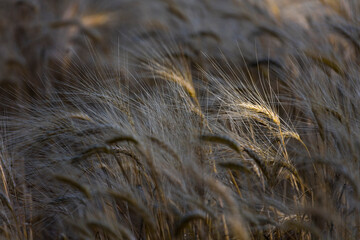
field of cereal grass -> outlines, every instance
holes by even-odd
[[[188,0],[83,0],[73,1],[1,0],[0,5],[0,100],[1,118],[0,173],[0,239],[277,239],[360,239],[360,196],[359,175],[360,137],[359,108],[360,99],[359,58],[360,46],[359,3],[355,0],[309,0],[305,1],[273,0],[194,1]]]

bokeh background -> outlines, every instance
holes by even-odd
[[[253,67],[259,62],[264,64],[268,63],[274,68],[288,65],[289,58],[295,58],[305,53],[314,58],[325,57],[336,63],[355,62],[359,49],[358,37],[359,33],[359,5],[358,1],[326,0],[289,1],[283,0],[268,0],[264,1],[248,0],[201,1],[181,0],[159,0],[145,1],[137,0],[73,1],[1,0],[0,11],[0,73],[2,97],[21,98],[27,95],[43,95],[60,82],[70,82],[75,84],[76,79],[67,79],[68,71],[81,70],[84,66],[88,69],[103,68],[115,68],[117,72],[138,64],[134,59],[144,58],[144,50],[149,54],[155,49],[160,52],[166,46],[182,46],[176,50],[189,57],[194,64],[206,66],[209,57],[220,61],[224,56],[239,68],[246,66]]]

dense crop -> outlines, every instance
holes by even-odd
[[[360,213],[360,138],[360,80],[359,55],[360,47],[359,4],[355,1],[287,1],[279,0],[257,1],[209,1],[163,0],[141,1],[112,0],[102,1],[15,1],[5,0],[0,3],[0,43],[1,127],[0,170],[1,179],[0,232],[3,239],[360,239]]]

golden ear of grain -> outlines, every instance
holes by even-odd
[[[330,7],[332,9],[338,14],[346,19],[348,19],[350,18],[349,14],[346,10],[342,5],[342,1],[340,0],[320,0],[321,3],[325,5]]]
[[[116,135],[116,136],[109,139],[105,141],[107,145],[108,143],[109,145],[125,141],[131,142],[135,144],[136,145],[140,144],[139,143],[133,136],[129,135]]]
[[[236,141],[227,136],[215,135],[201,135],[200,138],[201,140],[214,143],[218,143],[226,145],[238,153],[242,152]]]
[[[177,3],[173,0],[161,0],[166,3],[168,7],[168,11],[175,16],[185,22],[189,22],[189,20],[187,16],[181,10]]]
[[[79,112],[81,113],[70,113],[68,117],[72,119],[82,120],[92,122],[92,120],[87,114],[83,113]]]
[[[0,211],[0,218],[3,224],[4,223],[8,225],[10,224],[9,218],[8,217],[5,211]]]
[[[248,240],[250,240],[251,239],[247,230],[245,226],[244,225],[243,221],[242,221],[235,216],[230,216],[226,219],[228,219],[228,221],[233,238],[230,239]]]
[[[62,233],[59,238],[59,239],[64,240],[69,240],[69,238],[65,235],[67,234]]]
[[[284,230],[288,230],[293,229],[303,230],[307,231],[311,233],[315,236],[320,239],[322,239],[322,234],[320,229],[319,229],[315,226],[308,223],[302,221],[292,220],[288,220],[286,221],[280,225],[280,228]]]
[[[86,15],[82,17],[81,18],[81,22],[84,26],[89,27],[95,27],[103,25],[107,23],[111,20],[112,16],[112,14],[110,13],[104,12],[106,13],[98,13],[90,15]]]
[[[305,51],[305,55],[312,59],[313,60],[317,63],[323,64],[323,65],[328,67],[334,71],[338,74],[342,76],[345,76],[345,73],[342,68],[336,61],[335,59],[331,59],[327,57],[317,55],[309,51]]]
[[[148,136],[148,137],[152,142],[156,144],[165,151],[169,153],[179,164],[181,164],[181,160],[179,156],[169,145],[155,137],[151,136]]]
[[[179,237],[184,229],[188,226],[189,226],[191,222],[199,220],[203,221],[205,223],[207,218],[206,213],[205,215],[202,211],[196,210],[198,211],[193,211],[185,214],[185,215],[181,217],[176,226],[174,231],[174,235],[177,237]]]
[[[79,155],[74,157],[70,160],[72,164],[73,163],[76,163],[85,158],[89,157],[94,154],[99,153],[114,154],[114,150],[111,148],[107,146],[101,145],[95,145],[85,150],[80,154]]]
[[[266,178],[267,180],[271,180],[271,179],[266,166],[263,162],[261,158],[259,157],[257,153],[256,153],[252,150],[249,148],[245,147],[244,150],[249,156],[250,157],[254,160],[257,165]]]
[[[111,190],[108,190],[107,193],[109,195],[113,198],[117,200],[124,201],[128,203],[136,212],[138,214],[141,216],[145,223],[150,229],[148,230],[155,231],[155,227],[154,220],[148,212],[145,206],[140,202],[136,200],[136,198],[128,193],[122,193]]]
[[[180,86],[184,88],[189,95],[194,99],[196,99],[196,91],[191,81],[187,79],[186,79],[180,74],[165,67],[162,67],[158,68],[154,68],[154,72],[158,75],[165,80],[168,80],[176,83]]]
[[[303,181],[298,172],[294,166],[286,162],[282,161],[277,161],[273,169],[274,170],[272,175],[275,176],[276,176],[278,170],[280,170],[280,168],[284,168],[290,172],[295,178],[300,185],[300,186],[304,193],[304,189],[305,189]]]
[[[281,17],[280,16],[280,10],[277,4],[274,0],[266,0],[267,4],[269,7],[271,13],[277,18]]]
[[[84,186],[78,182],[71,178],[60,175],[54,175],[54,178],[59,181],[64,183],[76,189],[82,193],[83,193],[84,196],[89,199],[91,198],[91,195],[88,189]]]
[[[254,111],[255,112],[260,113],[266,116],[270,119],[277,125],[279,126],[281,122],[279,116],[272,110],[266,107],[262,106],[258,104],[253,104],[249,102],[244,102],[242,103],[238,103],[237,105],[248,110]]]
[[[244,165],[239,162],[229,161],[224,161],[226,162],[221,162],[216,165],[219,165],[221,167],[232,170],[236,170],[249,174],[251,173],[251,170],[249,169]]]
[[[7,207],[10,211],[13,211],[13,207],[12,207],[9,199],[4,193],[0,192],[0,199],[3,205]]]
[[[273,27],[270,25],[260,24],[256,27],[258,27],[258,31],[255,32],[255,35],[261,33],[265,32],[281,41],[281,42],[285,42],[288,38],[285,33],[278,28],[274,27]]]
[[[0,226],[0,233],[3,237],[4,235],[4,239],[11,239],[11,235],[7,226]]]
[[[297,140],[302,143],[302,141],[299,134],[297,132],[291,131],[282,131],[282,133],[281,133],[284,138],[292,138],[296,140]]]
[[[201,31],[200,31],[190,34],[190,37],[194,38],[199,37],[208,37],[214,39],[217,43],[221,43],[221,37],[215,33],[216,32],[203,30]]]
[[[67,27],[72,26],[79,26],[80,22],[76,19],[69,19],[67,20],[62,20],[56,21],[49,23],[49,27],[52,28],[56,29],[59,28]]]
[[[168,6],[169,12],[173,14],[180,19],[186,22],[190,21],[189,20],[187,17],[176,5],[172,4]]]
[[[351,25],[344,26],[339,24],[334,24],[333,26],[335,30],[345,37],[348,40],[352,43],[357,52],[359,52],[360,50],[360,42],[357,36],[358,36],[359,32],[359,28],[355,27]]]
[[[95,220],[91,221],[87,221],[86,224],[87,228],[93,231],[100,230],[101,230],[105,233],[111,236],[112,237],[117,238],[118,236],[118,235],[110,226],[105,224],[105,223],[98,221],[94,221]]]

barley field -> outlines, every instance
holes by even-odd
[[[355,0],[76,0],[0,0],[0,239],[94,239],[99,240],[122,239],[211,239],[215,240],[250,239],[272,240],[279,239],[360,239],[360,57],[360,2]]]

